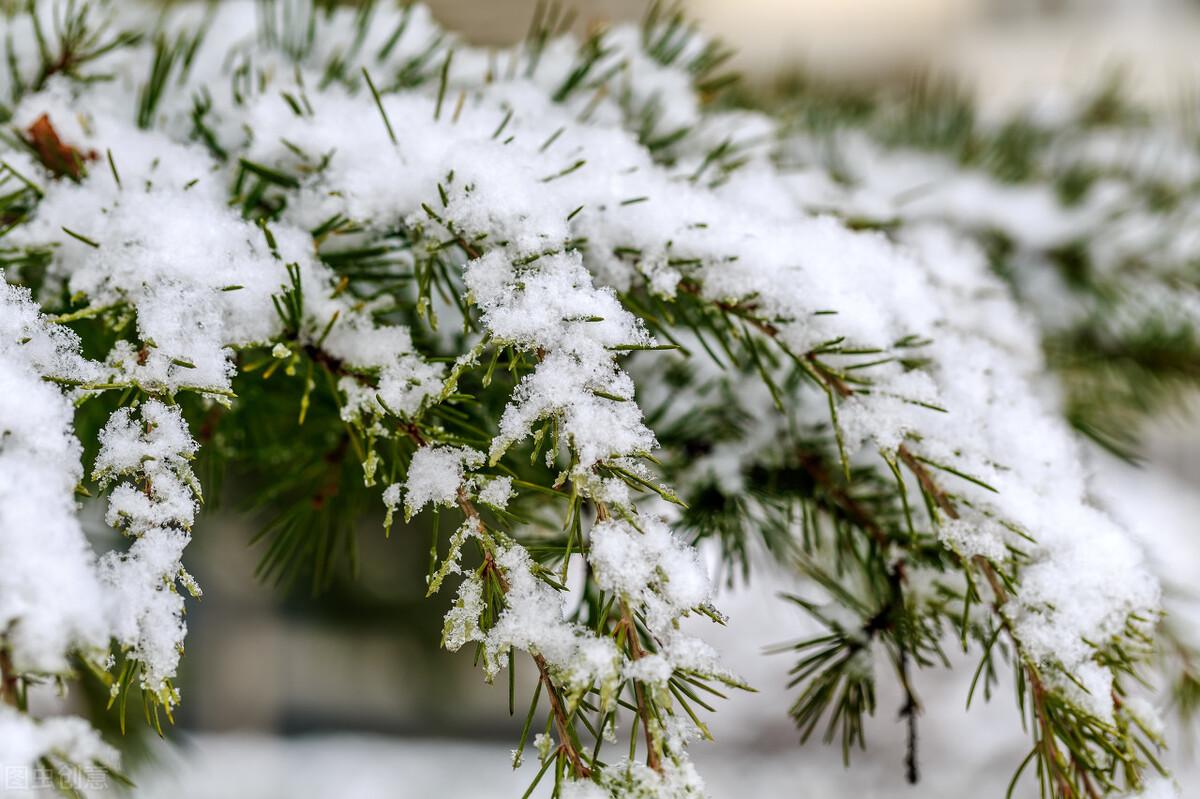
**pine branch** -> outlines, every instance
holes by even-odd
[[[861,217],[850,191],[879,200],[860,162],[811,145],[814,126],[852,127],[894,159],[915,145],[948,159],[949,184],[967,167],[1000,181],[1056,190],[1065,209],[1087,195],[1098,171],[1054,154],[1133,118],[1114,93],[1101,96],[1062,131],[1023,121],[989,129],[962,95],[925,82],[900,106],[798,85],[805,108],[746,136],[716,102],[729,50],[705,37],[677,6],[651,5],[639,36],[593,28],[572,58],[547,57],[573,18],[556,3],[538,9],[526,40],[506,53],[485,55],[415,21],[412,9],[263,5],[253,45],[227,53],[228,16],[215,5],[200,23],[115,35],[123,10],[101,3],[74,3],[49,37],[38,4],[15,16],[31,47],[8,49],[12,112],[35,123],[0,142],[13,155],[0,170],[0,236],[14,231],[0,311],[19,322],[0,352],[6,374],[27,375],[62,417],[55,435],[95,443],[110,404],[192,418],[211,473],[237,468],[260,506],[276,509],[259,573],[285,583],[308,568],[317,591],[354,552],[353,519],[382,492],[389,525],[403,498],[405,519],[430,503],[463,518],[442,559],[436,522],[427,587],[432,594],[455,572],[463,577],[442,633],[447,649],[473,642],[489,681],[508,660],[527,649],[539,674],[518,752],[523,750],[542,690],[549,697],[540,778],[554,765],[556,785],[589,779],[608,792],[652,793],[688,772],[681,738],[710,734],[694,708],[713,709],[694,691],[743,686],[717,664],[679,660],[677,621],[693,612],[720,622],[692,553],[650,508],[662,500],[680,507],[682,532],[719,538],[730,576],[760,543],[845,611],[793,597],[826,631],[785,647],[797,654],[793,716],[805,739],[825,721],[825,739],[863,746],[876,685],[864,659],[886,655],[903,695],[907,779],[918,778],[916,669],[945,663],[944,641],[979,642],[985,696],[995,678],[995,651],[1011,653],[1020,706],[1032,714],[1033,761],[1044,795],[1084,799],[1140,786],[1157,741],[1130,710],[1123,687],[1149,653],[1151,602],[1129,594],[1123,631],[1106,641],[1075,631],[1114,686],[1112,722],[1079,704],[1072,666],[1025,647],[1012,609],[1053,620],[1023,589],[1023,571],[1067,555],[1013,524],[1012,488],[1045,498],[1048,519],[1086,501],[1022,462],[999,464],[963,431],[987,425],[1023,453],[1020,412],[1037,416],[1051,468],[1074,474],[1080,464],[1026,378],[1040,334],[1072,396],[1069,422],[1120,452],[1133,448],[1118,432],[1196,377],[1191,319],[1177,313],[1140,337],[1110,320],[1150,318],[1124,298],[1130,287],[1197,288],[1165,244],[1105,261],[1105,230],[1076,242],[1030,243],[1017,228],[981,235],[949,205],[940,222],[914,210],[940,183],[895,200],[881,219]],[[1066,335],[977,321],[1015,317],[1028,261],[1042,261],[1087,313]],[[151,725],[174,703],[171,679],[137,654],[141,640],[114,642],[115,666],[95,669],[121,714],[136,681]],[[192,472],[181,460],[163,474],[153,459],[138,463],[109,497],[119,528]],[[1112,164],[1103,176],[1129,185],[1130,208],[1172,225],[1186,220],[1186,188]],[[804,159],[830,179],[830,207],[815,209],[787,184],[786,169]],[[549,610],[566,652],[503,632],[530,610]],[[68,124],[38,91],[51,80],[70,83],[81,125]],[[629,758],[605,764],[599,750],[621,715],[631,721]],[[570,566],[583,560],[581,600],[566,620],[558,610]],[[533,117],[502,86],[520,75],[546,100]],[[995,275],[954,248],[982,240]],[[135,64],[144,80],[91,88]],[[759,190],[773,205],[764,222],[747,199]],[[6,701],[23,684],[1,660]],[[480,550],[476,569],[461,567],[468,540]],[[1188,696],[1189,653],[1180,649],[1182,697]],[[150,156],[121,159],[127,137]],[[436,179],[414,157],[439,159]],[[88,173],[102,149],[110,170]],[[874,445],[887,469],[860,456]],[[645,766],[634,764],[640,724]],[[154,529],[186,533],[191,520]],[[1130,587],[1145,575],[1124,563]],[[121,246],[123,269],[105,267]]]

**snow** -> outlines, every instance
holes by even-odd
[[[628,797],[632,799],[685,799],[689,797],[701,797],[705,795],[704,784],[694,766],[689,763],[680,764],[668,763],[659,773],[642,763],[620,760],[606,770],[603,780],[608,796]]]
[[[430,503],[447,507],[453,505],[463,484],[466,471],[480,466],[484,459],[482,453],[466,447],[431,446],[418,449],[413,455],[404,485],[406,518],[410,518]]]
[[[67,669],[70,650],[96,651],[106,646],[108,625],[102,600],[103,590],[95,570],[95,560],[76,515],[75,488],[82,478],[81,448],[72,431],[73,413],[69,400],[56,386],[41,379],[42,373],[85,381],[95,370],[79,356],[77,339],[67,330],[48,324],[24,291],[5,284],[0,289],[0,479],[0,557],[7,566],[0,572],[0,628],[4,629],[15,668],[48,673]]]
[[[647,625],[658,635],[666,634],[678,616],[707,603],[711,596],[711,588],[705,571],[696,551],[681,540],[661,520],[644,517],[638,520],[639,530],[626,521],[610,520],[598,522],[591,528],[588,560],[596,574],[597,585],[645,606]]]
[[[36,721],[3,704],[0,708],[0,767],[5,775],[5,793],[23,787],[35,787],[30,775],[31,765],[45,758],[54,763],[69,783],[81,789],[89,787],[97,766],[115,769],[119,764],[119,755],[116,749],[101,740],[98,734],[82,718],[62,717]],[[101,772],[101,786],[107,781],[107,776]]]
[[[504,510],[514,493],[511,477],[503,476],[486,481],[478,494],[479,501],[496,509]]]
[[[1158,777],[1151,780],[1143,790],[1132,795],[1143,799],[1178,799],[1182,795],[1175,784],[1170,779]]]
[[[522,380],[500,422],[500,433],[492,442],[490,457],[493,462],[510,446],[531,434],[534,423],[549,418],[558,418],[578,459],[577,473],[583,473],[601,460],[646,452],[654,448],[653,434],[643,425],[631,378],[616,366],[615,350],[622,347],[650,346],[654,343],[634,317],[620,305],[611,289],[595,288],[579,254],[544,256],[522,268],[497,251],[471,262],[465,274],[466,286],[482,312],[483,322],[496,340],[540,353],[538,368]]]
[[[110,418],[100,436],[101,449],[97,456],[94,476],[102,485],[120,478],[128,479],[110,494],[106,520],[136,540],[125,553],[108,553],[100,560],[100,576],[109,588],[114,619],[113,637],[132,650],[143,666],[141,686],[159,694],[170,708],[179,696],[168,684],[178,666],[186,630],[183,601],[176,589],[177,580],[196,596],[197,587],[180,562],[189,539],[200,489],[188,463],[198,449],[178,408],[150,399],[138,409],[136,420],[132,409],[120,408]]]
[[[80,445],[72,433],[73,411],[68,399],[56,386],[41,379],[45,375],[85,382],[95,374],[95,367],[79,357],[77,339],[68,331],[48,323],[23,291],[3,283],[0,289],[0,483],[0,559],[5,565],[0,576],[0,629],[5,630],[5,646],[14,668],[24,672],[63,672],[72,668],[68,656],[74,650],[86,657],[98,657],[107,645],[111,621],[101,576],[76,514],[74,492],[82,477]],[[57,718],[38,722],[0,704],[0,767],[25,770],[44,755],[82,766],[98,761],[116,767],[118,756],[81,718]]]
[[[621,658],[612,639],[598,637],[585,627],[565,620],[566,597],[538,578],[533,572],[531,559],[524,547],[512,546],[497,554],[496,560],[509,582],[505,609],[483,640],[489,655],[484,670],[491,675],[497,673],[500,655],[510,647],[533,652],[542,656],[566,688],[572,705],[593,685],[600,690],[601,705],[607,704],[616,686]]]

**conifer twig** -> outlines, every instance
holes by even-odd
[[[539,677],[546,691],[551,707],[551,713],[559,739],[559,748],[569,760],[576,778],[583,779],[590,776],[591,770],[583,761],[583,757],[575,746],[568,728],[569,718],[551,676],[547,662],[541,654],[530,652],[531,657],[538,669]],[[477,509],[461,486],[456,493],[457,504],[465,516],[475,522],[479,531],[485,535],[487,530]],[[495,562],[489,550],[485,555],[484,570],[495,577],[502,592],[506,593],[510,590],[507,580]],[[427,441],[417,426],[412,423],[402,423],[401,428],[417,447],[427,447]]]
[[[634,689],[638,714],[641,720],[647,749],[646,761],[648,766],[656,772],[662,772],[661,758],[653,735],[650,714],[643,686],[639,682],[635,682]],[[639,634],[627,604],[624,600],[620,600],[622,615],[621,622],[629,642],[631,659],[635,661],[639,660],[645,655],[638,638]]]
[[[14,669],[10,654],[6,644],[0,646],[0,702],[16,707],[18,703],[18,676]]]

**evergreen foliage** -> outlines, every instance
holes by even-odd
[[[1164,659],[1188,708],[1198,695],[1188,643],[1161,620],[1158,586],[1134,542],[1090,500],[1078,432],[1127,457],[1136,456],[1136,422],[1197,377],[1194,200],[1200,160],[1185,132],[1125,108],[1116,89],[1064,111],[995,124],[954,93],[925,85],[899,102],[799,82],[768,98],[729,91],[728,53],[671,8],[653,4],[642,25],[564,37],[573,19],[556,4],[540,8],[523,42],[501,52],[471,48],[436,26],[423,6],[342,6],[291,0],[155,8],[69,0],[4,4],[6,68],[0,82],[0,261],[6,281],[0,300],[0,526],[3,695],[0,759],[49,762],[69,789],[73,773],[96,762],[116,774],[117,754],[80,720],[29,717],[27,687],[86,668],[107,684],[122,727],[131,694],[160,735],[181,697],[172,682],[185,635],[183,592],[200,592],[181,564],[196,511],[229,474],[249,478],[270,521],[259,534],[262,579],[318,592],[355,563],[356,520],[385,507],[387,531],[422,514],[431,523],[428,593],[456,592],[441,638],[447,650],[469,649],[489,682],[504,672],[522,760],[560,796],[692,796],[703,792],[685,745],[720,729],[710,717],[727,691],[749,689],[682,620],[724,622],[696,546],[718,552],[722,580],[747,581],[765,557],[795,569],[812,591],[789,597],[822,628],[779,649],[794,659],[792,715],[803,741],[818,733],[851,760],[883,679],[900,685],[910,744],[905,777],[919,779],[917,670],[949,667],[948,649],[969,651],[979,662],[967,704],[1012,689],[1031,741],[1012,785],[1060,799],[1159,789],[1161,730],[1146,681]],[[107,498],[107,520],[129,545],[96,558],[76,518],[75,494]],[[1147,135],[1178,149],[1187,179],[1138,158]],[[537,683],[529,708],[512,707],[518,660]],[[1062,408],[1041,389],[1047,363],[1065,388]]]

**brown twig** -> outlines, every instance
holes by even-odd
[[[341,486],[341,466],[350,443],[350,437],[348,432],[344,432],[334,447],[323,456],[323,461],[329,468],[329,478],[310,499],[313,509],[319,510],[323,508],[328,501],[337,496]]]
[[[921,711],[921,705],[911,684],[909,672],[909,658],[907,648],[900,648],[898,669],[905,694],[905,701],[900,710],[900,716],[905,719],[906,723],[907,742],[905,759],[906,777],[908,783],[914,785],[919,782],[918,751],[918,735],[917,718]]]
[[[890,542],[886,533],[882,527],[862,504],[832,478],[822,457],[817,452],[802,450],[799,454],[799,464],[823,490],[836,507],[856,524],[866,530],[882,551]]]
[[[1062,766],[1062,760],[1055,741],[1055,737],[1045,705],[1046,688],[1038,670],[1034,664],[1022,659],[1022,667],[1031,686],[1031,702],[1039,732],[1037,744],[1042,748],[1044,759],[1052,772],[1051,777],[1059,787],[1062,796],[1069,799],[1077,794]],[[973,561],[981,570],[988,582],[995,597],[993,608],[1018,653],[1021,647],[1010,621],[1002,609],[1009,599],[1006,588],[990,562],[981,556],[975,556]]]
[[[0,702],[14,707],[18,705],[18,676],[15,672],[8,647],[0,648]]]
[[[758,307],[753,303],[734,303],[718,300],[707,300],[702,295],[700,286],[695,282],[688,280],[683,280],[677,285],[680,291],[711,303],[720,310],[737,316],[770,337],[774,338],[778,336],[779,328],[772,323],[759,317],[754,313]]]
[[[661,758],[655,744],[653,735],[651,731],[649,711],[645,698],[643,686],[635,680],[634,689],[638,712],[642,725],[647,748],[647,765],[656,772],[662,772]],[[623,599],[621,603],[622,617],[619,624],[624,627],[629,642],[631,659],[635,661],[640,660],[645,654],[639,639],[639,634],[627,604]]]
[[[658,773],[662,770],[661,757],[655,745],[649,722],[649,713],[642,684],[634,681],[634,689],[638,713],[641,720],[647,748],[647,765]],[[637,661],[646,655],[639,639],[639,634],[627,603],[622,599],[621,604],[622,617],[618,624],[617,630],[624,628],[629,642],[631,659]],[[609,513],[604,502],[596,502],[596,521],[603,521],[609,518]]]
[[[916,477],[922,488],[951,519],[959,519],[959,514],[955,506],[948,496],[934,480],[926,467],[908,449],[906,445],[901,444],[897,451],[898,456]]]
[[[455,240],[458,245],[464,252],[471,260],[478,259],[481,255],[479,250],[465,240],[461,234],[455,233],[456,238]]]
[[[722,312],[734,315],[772,339],[778,339],[780,330],[775,324],[757,315],[758,306],[754,303],[734,303],[722,300],[710,300],[703,297],[700,286],[693,281],[685,280],[679,283],[679,290],[696,298],[710,303]],[[823,363],[812,350],[800,356],[804,361],[810,374],[820,380],[827,388],[843,398],[853,395],[854,391],[842,377]]]
[[[314,362],[323,367],[337,377],[349,376],[360,378],[362,376],[347,369],[343,360],[330,354],[325,350],[313,344],[307,344],[304,348],[305,353]]]
[[[569,717],[551,677],[548,664],[542,654],[530,652],[531,656],[539,672],[539,678],[545,688],[549,698],[554,725],[559,738],[559,748],[569,760],[576,779],[584,779],[590,776],[591,770],[584,762],[570,735],[568,724]],[[478,510],[468,496],[464,488],[460,486],[457,492],[457,504],[466,517],[476,523],[481,531],[485,529]],[[502,593],[508,594],[510,586],[494,559],[490,551],[485,556],[484,569],[495,577]],[[417,425],[405,421],[399,428],[419,447],[426,447],[426,440]]]
[[[869,638],[883,631],[892,631],[899,649],[897,670],[906,698],[898,714],[906,721],[907,739],[905,763],[907,780],[911,785],[919,781],[917,719],[921,711],[921,705],[910,680],[910,661],[908,649],[902,636],[902,628],[897,629],[896,614],[903,605],[903,592],[907,577],[905,560],[901,558],[892,565],[888,573],[892,596],[883,608],[869,620],[863,628]],[[886,552],[892,541],[883,528],[867,509],[831,476],[820,455],[815,452],[800,451],[799,464],[824,492],[834,507],[867,532],[882,554]]]
[[[542,655],[533,653],[532,657],[539,670],[539,677],[546,689],[550,702],[554,724],[560,740],[558,749],[565,754],[570,762],[576,778],[586,778],[590,776],[591,771],[583,762],[582,757],[574,745],[567,727],[568,716],[550,676],[548,666]]]
[[[827,385],[841,397],[845,398],[854,394],[854,390],[836,373],[819,360],[814,353],[810,351],[804,354],[805,361],[810,364],[813,369]]]
[[[1061,796],[1072,799],[1077,793],[1063,767],[1062,757],[1055,742],[1055,736],[1046,705],[1047,689],[1035,664],[1027,661],[1021,653],[1022,647],[1010,620],[1002,610],[1010,598],[1003,582],[990,561],[978,555],[965,565],[969,569],[972,562],[982,572],[994,595],[993,610],[1016,650],[1021,661],[1020,667],[1025,673],[1030,685],[1031,705],[1038,726],[1037,745],[1042,748],[1043,758],[1051,772],[1050,778],[1058,785]],[[924,465],[903,443],[897,450],[897,454],[914,475],[923,489],[950,518],[958,520],[959,514],[953,502],[937,483]]]

